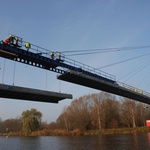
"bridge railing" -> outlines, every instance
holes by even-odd
[[[74,60],[72,59],[66,58],[64,54],[60,52],[62,55],[64,61],[65,59],[65,63],[77,68],[84,70],[97,75],[110,79],[115,81],[116,79],[114,75],[107,73],[98,69],[82,63]],[[35,53],[40,53],[44,56],[50,58],[50,53],[53,52],[49,50],[33,44],[31,44],[31,49],[30,47],[31,51],[33,51]],[[21,41],[23,42],[23,44],[24,46],[26,42],[25,41]],[[59,53],[58,51],[57,53]],[[25,47],[24,48],[25,50]]]
[[[110,79],[114,81],[120,86],[125,88],[136,93],[142,94],[146,96],[150,97],[150,93],[144,91],[140,89],[126,84],[122,82],[116,81],[116,80],[115,76],[111,74],[105,72],[90,66],[79,62],[71,59],[67,58],[64,57],[65,61],[65,64],[67,64],[74,67],[87,71],[90,73],[104,77],[108,79]],[[31,50],[34,53],[40,53],[45,57],[50,58],[50,53],[53,52],[49,50],[33,44],[31,44],[30,52]],[[26,42],[25,41],[21,41],[22,45],[21,43],[21,49],[22,49],[26,50],[25,45]],[[4,42],[0,41],[2,45],[2,43]],[[70,68],[66,68],[64,69],[68,69]]]
[[[50,51],[49,50],[33,44],[31,44],[30,52],[31,51],[35,53],[41,53],[43,56],[48,57],[50,53]],[[23,47],[23,49],[27,49],[25,47],[26,42],[24,41],[22,41],[23,45],[22,43]]]
[[[87,71],[94,74],[107,78],[115,81],[116,79],[114,75],[107,73],[98,69],[85,64],[74,60],[73,59],[65,58],[65,63],[70,64],[75,67],[79,68],[85,71]]]
[[[122,82],[117,81],[117,84],[120,86],[132,91],[136,93],[137,93],[150,97],[150,93],[144,91],[140,89],[129,85]]]

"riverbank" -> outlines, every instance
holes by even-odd
[[[2,133],[0,133],[0,136],[6,135],[11,136],[78,136],[83,135],[81,136],[96,135],[101,135],[118,134],[125,134],[142,133],[146,133],[150,132],[150,127],[139,127],[135,128],[124,128],[114,129],[110,129],[94,130],[84,131],[77,129],[72,131],[60,130],[48,130],[46,129],[34,132],[29,133],[21,132],[10,132],[6,134]]]

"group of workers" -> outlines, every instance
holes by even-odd
[[[62,58],[61,53],[60,52],[56,52],[55,54],[55,52],[51,52],[50,55],[51,59],[55,59],[59,61],[63,61]]]
[[[18,42],[19,42],[19,38],[15,36],[12,34],[11,35],[4,39],[3,42],[4,44],[8,44],[12,45],[16,47],[19,47]],[[55,59],[59,61],[61,60],[61,53],[60,52],[56,53],[52,52],[50,54],[51,59]],[[30,42],[26,42],[25,44],[25,48],[26,48],[28,52],[29,50],[31,47],[31,46]]]
[[[3,43],[12,45],[18,47],[19,38],[15,36],[12,34],[10,35],[3,40]],[[30,42],[26,42],[25,45],[25,49],[26,47],[27,51],[31,48],[31,46]]]
[[[4,43],[7,44],[12,44],[17,46],[18,44],[18,38],[11,34],[11,35],[3,40]]]

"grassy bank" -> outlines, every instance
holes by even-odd
[[[34,132],[29,133],[19,132],[10,132],[6,135],[13,136],[77,136],[84,135],[82,136],[93,135],[101,135],[118,134],[124,134],[141,133],[146,133],[150,132],[150,127],[139,127],[135,128],[128,128],[112,129],[95,130],[83,131],[82,131],[78,129],[72,131],[60,130],[48,130],[46,129]],[[4,134],[0,134],[1,136]]]

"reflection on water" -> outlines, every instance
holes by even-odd
[[[10,137],[6,138],[4,137],[0,137],[0,150],[149,150],[150,148],[150,133],[146,134],[130,134],[120,135],[92,136],[55,136],[35,137]]]
[[[149,147],[150,147],[150,133],[147,134]]]

